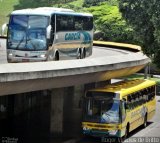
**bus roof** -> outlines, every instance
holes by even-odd
[[[53,14],[61,14],[72,15],[87,16],[92,16],[92,14],[86,13],[79,13],[74,11],[70,9],[61,8],[49,7],[41,7],[37,8],[34,8],[30,9],[32,8],[28,9],[16,10],[11,13],[11,15],[40,15],[49,16]]]
[[[134,80],[130,80],[117,82],[113,84],[109,85],[106,86],[102,88],[98,88],[89,90],[89,91],[93,91],[106,92],[119,93],[120,95],[120,99],[121,99],[125,96],[135,92],[139,90],[145,89],[146,88],[150,86],[156,85],[156,82],[151,80],[140,79],[136,79]]]

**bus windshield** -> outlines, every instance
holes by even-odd
[[[120,121],[120,100],[114,99],[114,93],[100,92],[94,92],[94,96],[90,97],[86,97],[85,104],[85,111],[84,120],[87,121],[91,122],[108,123],[119,123]],[[91,94],[90,92],[86,94]],[[93,95],[93,92],[92,93]]]
[[[49,17],[45,16],[33,15],[32,16],[26,15],[12,15],[10,19],[9,25],[8,42],[8,49],[23,50],[27,51],[34,50],[45,50],[47,49],[46,30],[46,29],[49,24]]]

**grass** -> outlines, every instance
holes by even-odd
[[[14,9],[14,5],[17,5],[19,2],[19,0],[1,0],[0,3],[0,28],[4,23],[8,23],[9,15]]]
[[[130,80],[135,79],[144,79],[144,75],[142,74],[133,74],[131,75],[123,78]],[[148,76],[147,80],[148,79],[155,81],[156,81],[157,85],[159,85],[160,87],[160,78],[156,77],[152,76],[154,77]]]

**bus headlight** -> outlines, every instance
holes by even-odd
[[[44,54],[40,55],[40,58],[46,58],[46,56],[47,55]]]
[[[110,130],[107,132],[111,135],[116,135],[118,131],[119,130]]]
[[[83,127],[83,130],[89,130],[89,128],[87,127]]]
[[[13,53],[8,53],[8,57],[13,57]]]

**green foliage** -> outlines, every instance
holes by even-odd
[[[94,15],[94,21],[97,29],[103,32],[104,34],[103,40],[113,41],[124,42],[128,42],[133,43],[133,33],[132,28],[127,26],[125,21],[122,17],[117,6],[115,5],[111,5],[107,3],[105,3],[99,6],[96,6],[88,8],[86,9]]]
[[[85,7],[95,6],[102,2],[106,1],[104,0],[84,0],[83,5]]]
[[[101,4],[106,3],[110,5],[117,5],[117,0],[83,0],[83,6],[86,7],[94,6],[101,5]]]
[[[15,10],[19,9],[32,8],[40,7],[45,6],[50,6],[50,1],[48,0],[25,0],[27,1],[23,0],[19,0],[19,3],[16,5],[14,7]]]
[[[64,5],[73,1],[75,0],[29,0],[25,1],[23,0],[19,0],[19,3],[16,5],[14,7],[15,10],[20,9],[29,8],[44,7],[44,6],[49,7],[56,5],[63,5],[64,3]]]
[[[160,17],[160,1],[158,0],[120,0],[119,7],[121,12],[123,16],[129,24],[133,27],[135,32],[135,36],[140,43],[141,43],[144,53],[151,57],[158,67],[160,67],[160,56],[159,58],[160,50],[160,31],[159,26],[160,28],[160,21],[159,23]]]
[[[4,0],[0,1],[0,28],[4,23],[8,23],[9,15],[13,10],[14,9],[13,6],[14,5],[18,3],[18,0]]]
[[[76,11],[82,11],[80,12],[84,11],[84,8],[82,7],[83,3],[83,0],[74,0],[74,1],[66,3],[67,4],[61,4],[55,5],[53,6],[67,8],[72,9]]]

